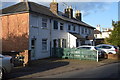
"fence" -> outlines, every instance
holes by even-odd
[[[52,56],[54,57],[63,58],[74,59],[87,60],[94,60],[98,62],[98,52],[96,51],[84,49],[80,49],[72,48],[73,49],[69,48],[53,48],[52,51]]]

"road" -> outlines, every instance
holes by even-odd
[[[110,64],[98,67],[99,68],[94,68],[90,70],[84,71],[81,72],[80,70],[72,72],[60,74],[59,75],[47,76],[43,78],[117,78],[118,79],[119,78],[120,80],[119,76],[120,78],[120,63],[112,63],[114,64]]]

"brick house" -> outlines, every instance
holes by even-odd
[[[73,9],[70,7],[66,8],[65,11],[66,12],[62,12],[58,11],[58,3],[56,2],[51,2],[50,4],[50,8],[47,7],[33,2],[23,2],[25,1],[18,3],[9,7],[2,9],[2,13],[0,17],[2,24],[2,51],[5,52],[21,52],[21,53],[27,50],[27,52],[30,52],[31,54],[30,58],[33,60],[35,59],[39,59],[43,58],[50,57],[52,48],[54,47],[71,48],[79,46],[83,44],[93,44],[93,32],[95,28],[82,21],[82,19],[80,11],[76,11],[76,16],[74,19],[73,14]]]

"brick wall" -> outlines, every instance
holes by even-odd
[[[20,14],[16,14],[8,15],[3,16],[0,18],[2,23],[2,51],[5,52],[9,52],[13,51],[18,52],[26,50],[28,50],[28,45],[29,41],[28,43],[29,28],[29,13],[24,13]]]

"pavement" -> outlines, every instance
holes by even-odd
[[[106,59],[100,60],[98,63],[97,61],[83,60],[68,59],[64,59],[50,58],[46,58],[48,59],[43,59],[32,61],[30,65],[25,67],[15,67],[13,70],[6,78],[7,79],[15,80],[24,78],[45,78],[45,76],[49,76],[56,75],[68,72],[77,71],[78,71],[78,70],[82,72],[83,71],[90,70],[90,69],[105,65],[119,62],[118,60]]]

